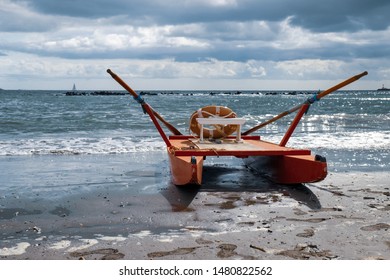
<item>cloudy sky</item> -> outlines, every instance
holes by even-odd
[[[74,0],[0,0],[0,89],[71,89],[74,82],[79,89],[120,89],[106,72],[109,67],[136,89],[325,89],[340,81],[367,70],[370,74],[352,85],[348,89],[375,89],[384,85],[390,88],[390,0],[329,0],[325,1],[303,0],[98,0],[80,1]]]

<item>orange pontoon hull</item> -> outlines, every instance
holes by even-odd
[[[273,182],[283,184],[290,184],[311,183],[323,180],[327,175],[327,164],[324,158],[322,157],[310,155],[304,155],[300,156],[284,156],[262,157],[249,157],[244,159],[244,163],[251,169],[267,177]]]
[[[173,151],[168,148],[168,153],[170,165],[171,176],[173,184],[180,186],[185,185],[201,185],[202,181],[203,164],[204,158],[203,156],[175,156]]]

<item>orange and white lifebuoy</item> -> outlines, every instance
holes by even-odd
[[[201,127],[196,118],[207,118],[211,117],[228,118],[236,118],[236,113],[231,110],[230,108],[222,106],[207,106],[202,108],[201,108],[193,113],[190,118],[190,130],[195,134],[199,136]],[[226,137],[234,133],[237,129],[237,125],[231,125],[213,125],[214,128],[209,128],[203,127],[203,136],[206,138],[218,139]]]

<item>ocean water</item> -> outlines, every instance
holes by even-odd
[[[165,145],[148,117],[130,95],[112,96],[68,96],[62,91],[36,91],[20,90],[14,91],[0,90],[0,161],[4,162],[7,158],[16,157],[20,160],[27,159],[31,161],[34,157],[53,155],[58,157],[92,155],[129,155],[129,160],[135,160],[134,153],[161,152],[164,156]],[[289,142],[287,146],[313,149],[314,153],[327,157],[330,172],[336,172],[353,170],[358,171],[388,171],[390,160],[390,92],[366,91],[339,91],[329,95],[312,105],[308,113],[303,118]],[[189,132],[188,127],[190,115],[199,108],[209,105],[217,105],[228,106],[240,116],[246,119],[243,131],[305,101],[310,95],[306,93],[293,95],[282,92],[271,94],[267,91],[220,92],[216,91],[182,91],[166,92],[154,91],[154,95],[144,95],[145,100],[168,121],[176,127],[184,134]],[[268,141],[280,141],[294,115],[292,114],[253,133]]]

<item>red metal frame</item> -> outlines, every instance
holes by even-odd
[[[214,150],[210,149],[206,150],[198,150],[192,149],[194,150],[175,150],[174,152],[175,156],[234,156],[238,157],[259,156],[275,156],[298,155],[310,155],[312,151],[308,150],[252,150],[247,151],[237,150],[232,151],[222,150]]]
[[[296,116],[288,129],[285,134],[279,145],[280,146],[285,147],[292,134],[299,123],[302,117],[307,111],[310,106],[310,104],[306,104],[306,103],[302,105]]]
[[[168,148],[172,146],[172,145],[167,136],[160,125],[158,121],[154,115],[152,110],[150,106],[146,103],[143,103],[142,106],[143,108],[148,114],[155,126],[165,143]]]
[[[193,139],[197,139],[198,137],[191,135],[170,135],[169,138],[171,140],[184,140]],[[260,136],[256,135],[242,135],[241,139],[246,140],[260,140]],[[229,136],[225,138],[228,139],[236,139],[236,137],[234,136]]]

